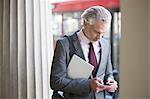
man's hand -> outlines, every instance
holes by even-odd
[[[92,79],[90,86],[91,86],[91,90],[95,91],[96,92],[102,91],[105,90],[105,86],[103,80],[99,78],[95,77],[97,78]]]
[[[106,86],[105,87],[108,92],[115,92],[116,89],[117,91],[118,86],[116,81],[110,78],[109,78],[106,83]]]

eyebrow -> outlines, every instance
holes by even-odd
[[[101,33],[106,33],[104,32],[100,32],[94,29],[94,31],[100,34]]]

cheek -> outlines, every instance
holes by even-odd
[[[100,38],[100,34],[95,34],[94,36],[93,34],[93,39],[98,40]]]
[[[97,35],[96,38],[99,39],[100,37],[100,35]]]
[[[93,32],[93,34],[91,36],[95,38],[96,37],[99,35]]]
[[[93,34],[97,37],[101,36],[101,34],[97,33]]]

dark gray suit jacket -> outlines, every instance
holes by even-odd
[[[104,91],[99,92],[97,93],[90,90],[90,83],[91,79],[79,78],[81,79],[72,79],[68,77],[67,72],[67,67],[71,58],[74,53],[85,60],[83,52],[76,32],[74,34],[70,36],[70,43],[67,38],[68,37],[64,37],[63,39],[57,41],[52,64],[50,79],[50,84],[51,88],[55,91],[60,91],[64,92],[64,95],[65,99],[104,99]],[[113,78],[112,75],[112,67],[110,57],[110,46],[109,41],[102,38],[100,41],[102,49],[101,61],[96,75],[102,79],[104,79],[105,74],[106,75]]]

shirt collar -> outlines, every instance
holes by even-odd
[[[84,34],[82,30],[82,28],[77,34],[79,38],[79,40],[87,44],[89,44],[91,41],[94,45],[99,46],[99,40],[94,42],[89,40]]]

